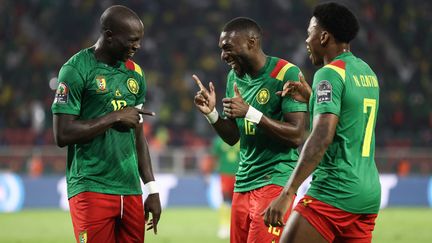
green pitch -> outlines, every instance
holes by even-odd
[[[74,242],[72,226],[68,212],[64,212],[57,210],[26,210],[18,213],[4,214],[0,214],[0,242],[14,243],[23,242],[34,243],[38,242],[51,243],[57,242],[70,243]],[[152,232],[146,232],[146,243],[158,242],[165,243],[193,243],[197,242],[214,243],[229,242],[226,240],[219,240],[216,236],[218,221],[218,216],[217,211],[205,208],[176,208],[164,210],[159,227],[159,233],[155,237]],[[432,242],[432,232],[430,228],[432,224],[432,209],[404,208],[392,208],[381,211],[377,220],[373,241],[375,243],[385,243]]]

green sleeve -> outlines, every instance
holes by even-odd
[[[52,105],[52,113],[54,114],[61,113],[75,115],[79,115],[81,108],[81,103],[82,95],[84,87],[84,80],[82,76],[76,68],[70,65],[64,65],[60,70],[57,83],[58,83],[58,88],[57,88],[54,101]]]
[[[145,98],[147,91],[147,85],[144,72],[142,72],[142,76],[140,75],[136,75],[139,81],[140,89],[139,87],[139,92],[138,92],[136,101],[135,106],[137,105],[144,104],[146,100]]]
[[[307,105],[306,103],[302,103],[295,100],[291,97],[289,96],[285,96],[282,100],[282,109],[283,113],[298,112],[306,112],[307,110]],[[284,79],[284,84],[287,82],[296,82],[300,81],[298,76],[300,72],[300,69],[296,66],[292,66],[294,67],[289,68],[285,74]]]
[[[315,104],[314,103],[313,114],[331,113],[339,116],[340,112],[341,105],[341,101],[344,88],[344,84],[342,79],[338,73],[333,70],[326,68],[322,68],[316,73],[314,77],[313,88],[314,88],[313,92]]]

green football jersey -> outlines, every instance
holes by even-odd
[[[135,106],[145,103],[146,82],[140,67],[130,60],[126,62],[119,62],[114,67],[95,60],[94,49],[88,48],[79,52],[64,64],[59,73],[58,82],[58,87],[52,107],[53,114],[69,114],[79,116],[79,120],[88,120],[100,117],[128,106]],[[133,195],[142,194],[138,169],[138,160],[136,150],[134,129],[120,129],[110,128],[104,133],[87,142],[68,146],[67,164],[66,173],[69,198],[81,192],[88,191],[110,194],[127,195]]]
[[[309,104],[312,120],[316,114],[331,113],[337,115],[339,119],[333,141],[325,153],[323,158],[314,173],[310,188],[307,194],[324,202],[348,212],[362,214],[378,212],[380,204],[381,192],[378,172],[374,161],[375,149],[375,126],[379,103],[379,85],[376,75],[365,62],[349,53],[343,53],[330,63],[317,71],[314,77],[312,88],[313,92]]]
[[[250,191],[268,185],[272,184],[284,186],[296,164],[298,157],[298,150],[289,146],[269,135],[253,123],[243,118],[237,118],[236,121],[240,134],[240,157],[239,168],[236,174],[235,192],[241,192]],[[261,112],[266,116],[274,120],[283,121],[283,114],[294,112],[304,112],[308,110],[306,104],[298,102],[287,96],[283,97],[276,95],[275,93],[282,90],[285,83],[289,80],[294,81],[298,81],[298,75],[300,71],[298,67],[282,59],[274,57],[267,57],[266,63],[257,77],[253,78],[246,74],[242,77],[238,77],[232,69],[228,75],[227,82],[226,97],[234,97],[234,83],[236,83],[241,95],[246,102]]]
[[[239,143],[234,144],[236,145],[231,146],[223,141],[219,136],[218,136],[213,139],[211,153],[217,160],[218,164],[217,169],[218,173],[225,174],[233,175],[237,172],[239,161]]]

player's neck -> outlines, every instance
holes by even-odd
[[[102,62],[111,66],[115,65],[117,62],[117,60],[116,60],[109,55],[107,50],[104,45],[102,40],[100,39],[99,39],[94,46],[94,53],[96,60]]]
[[[341,43],[339,44],[334,44],[330,46],[329,47],[327,53],[324,57],[324,65],[326,65],[334,60],[335,58],[343,53],[351,52],[350,51],[350,45],[347,43]]]
[[[263,52],[261,49],[254,58],[252,62],[251,63],[249,74],[252,78],[253,77],[257,76],[264,66],[266,65],[267,57]]]

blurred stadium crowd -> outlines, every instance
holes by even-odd
[[[218,40],[221,29],[226,21],[238,16],[247,16],[253,18],[263,27],[265,36],[262,43],[267,54],[284,58],[298,65],[303,71],[307,80],[311,80],[315,69],[308,60],[305,46],[306,30],[312,7],[319,1],[313,0],[294,1],[278,0],[201,0],[197,1],[191,0],[137,0],[121,2],[140,14],[145,26],[145,34],[141,49],[134,58],[145,71],[148,83],[147,108],[156,112],[157,117],[148,119],[146,130],[150,143],[154,146],[190,146],[207,144],[213,133],[206,121],[194,107],[193,97],[198,89],[190,76],[196,72],[205,82],[214,81],[220,99],[224,94],[225,79],[228,68],[220,59]],[[40,145],[53,144],[51,107],[57,74],[63,63],[79,50],[93,45],[99,34],[98,17],[107,6],[118,3],[114,1],[78,0],[65,1],[49,0],[0,0],[0,117],[0,145]],[[429,79],[432,75],[432,5],[430,1],[409,0],[356,1],[345,1],[357,14],[361,23],[361,31],[352,46],[353,52],[371,65],[379,77],[381,92],[380,112],[376,132],[377,147],[395,147],[432,146],[432,83]]]

